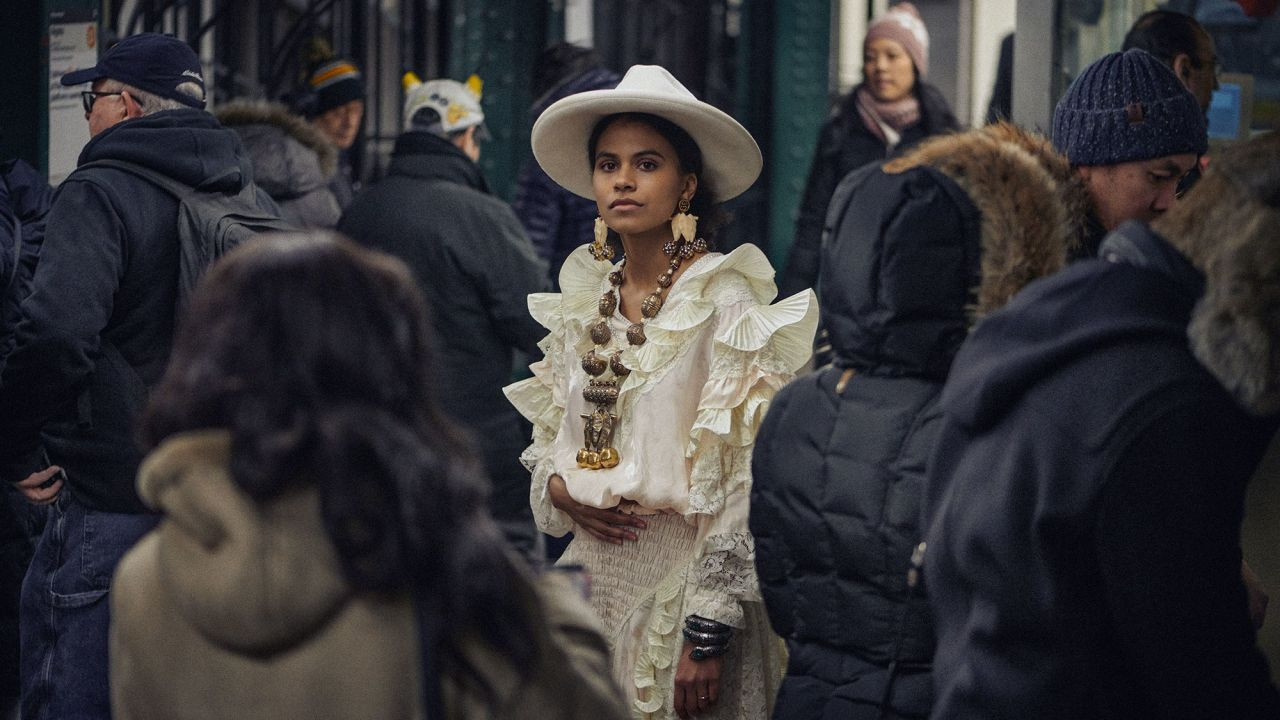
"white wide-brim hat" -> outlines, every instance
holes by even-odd
[[[601,119],[617,113],[648,113],[669,120],[687,132],[699,147],[703,162],[703,176],[713,188],[717,203],[737,196],[749,188],[758,176],[762,167],[762,157],[758,146],[748,131],[727,114],[698,99],[663,67],[650,65],[634,65],[614,89],[588,91],[568,96],[554,103],[542,113],[533,126],[531,142],[534,156],[547,175],[561,186],[582,197],[593,199],[592,164],[587,156],[589,135]]]

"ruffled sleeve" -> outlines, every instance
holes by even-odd
[[[565,329],[559,294],[543,293],[529,296],[529,309],[534,318],[551,332],[538,344],[544,358],[529,366],[534,376],[503,388],[505,395],[512,404],[533,425],[532,442],[521,455],[520,461],[531,473],[531,504],[536,524],[542,532],[558,537],[572,531],[572,522],[568,515],[553,506],[547,493],[548,479],[557,471],[553,466],[551,449],[563,417],[565,405],[563,394],[563,360],[565,353]]]
[[[760,599],[754,566],[754,542],[747,527],[751,453],[756,433],[774,394],[809,360],[818,318],[817,302],[811,291],[805,291],[769,307],[746,300],[731,304],[720,303],[709,374],[701,393],[697,415],[685,451],[691,463],[689,511],[697,514],[701,550],[687,576],[686,614],[695,614],[734,626],[742,625],[741,602]]]
[[[544,358],[529,366],[534,376],[503,388],[505,395],[512,404],[533,426],[532,442],[521,455],[520,460],[531,473],[531,504],[538,529],[557,538],[571,531],[573,524],[569,516],[553,506],[547,492],[549,478],[564,469],[553,466],[553,446],[564,416],[570,363],[583,351],[572,338],[584,338],[585,319],[593,317],[601,283],[612,267],[606,264],[593,261],[585,244],[567,257],[560,273],[561,293],[540,293],[529,295],[528,306],[531,316],[550,332],[539,344]]]

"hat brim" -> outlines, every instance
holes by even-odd
[[[69,86],[81,84],[93,81],[105,76],[96,64],[95,66],[73,71],[62,75],[60,79],[60,84],[64,86]]]
[[[694,99],[677,99],[668,94],[652,92],[608,89],[589,91],[568,96],[556,102],[540,115],[532,130],[531,145],[536,160],[551,179],[574,194],[594,200],[591,163],[587,155],[587,142],[596,124],[607,116],[620,113],[648,113],[667,119],[685,130],[697,144],[703,156],[703,175],[716,193],[715,202],[721,202],[740,195],[754,183],[762,168],[762,157],[758,146],[748,131],[730,116],[708,104]]]

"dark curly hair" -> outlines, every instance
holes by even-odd
[[[168,370],[154,391],[140,428],[142,442],[151,449],[176,433],[205,428],[225,428],[232,435],[231,473],[236,484],[257,501],[266,501],[292,486],[307,485],[318,490],[324,524],[342,562],[345,576],[356,590],[379,593],[407,592],[441,631],[436,641],[438,667],[468,666],[460,653],[462,636],[480,637],[527,674],[532,656],[528,639],[536,620],[537,597],[512,591],[528,584],[512,582],[519,573],[487,511],[488,481],[467,442],[442,415],[434,398],[429,324],[425,302],[406,267],[396,259],[361,248],[333,232],[265,236],[237,249],[213,267],[199,287],[176,338]]]
[[[708,242],[709,246],[714,247],[715,234],[727,221],[727,215],[722,209],[716,196],[716,190],[703,174],[703,158],[700,148],[690,135],[678,125],[662,117],[647,113],[619,113],[606,116],[597,122],[589,137],[587,152],[588,166],[594,168],[596,151],[601,136],[611,125],[624,120],[640,122],[652,128],[672,145],[676,152],[680,173],[693,173],[698,179],[697,189],[690,203],[689,213],[698,218],[697,234]],[[617,250],[621,248],[620,238],[610,229],[609,237]]]

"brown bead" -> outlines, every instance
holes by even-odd
[[[669,266],[673,271],[679,268],[683,261],[683,258],[678,254],[669,261]]]
[[[651,319],[656,316],[663,306],[663,301],[661,296],[655,292],[645,297],[641,305],[642,316],[647,319]]]
[[[609,360],[609,368],[617,377],[624,377],[629,374],[630,370],[622,361],[620,353],[614,353]]]
[[[643,345],[646,340],[642,323],[636,323],[629,326],[626,332],[626,336],[630,344],[637,346]]]
[[[615,403],[617,399],[619,391],[616,382],[611,381],[591,380],[583,391],[583,396],[586,401],[591,403],[603,405],[611,405]]]
[[[623,284],[623,278],[621,270],[616,270],[609,273],[608,277],[611,285],[618,287]]]
[[[601,316],[606,317],[612,316],[616,309],[618,300],[615,292],[611,291],[604,294],[601,298],[598,304],[598,311]]]
[[[607,321],[602,320],[591,326],[590,331],[590,335],[593,342],[598,345],[603,345],[608,344],[612,336],[612,332]]]
[[[673,271],[669,269],[658,277],[657,282],[658,286],[662,288],[669,288],[673,281]]]
[[[693,244],[694,251],[697,253],[704,253],[708,251],[709,247],[708,242],[703,238],[697,238]]]
[[[591,376],[598,376],[602,374],[608,365],[607,361],[593,350],[589,350],[581,359],[581,366]]]

